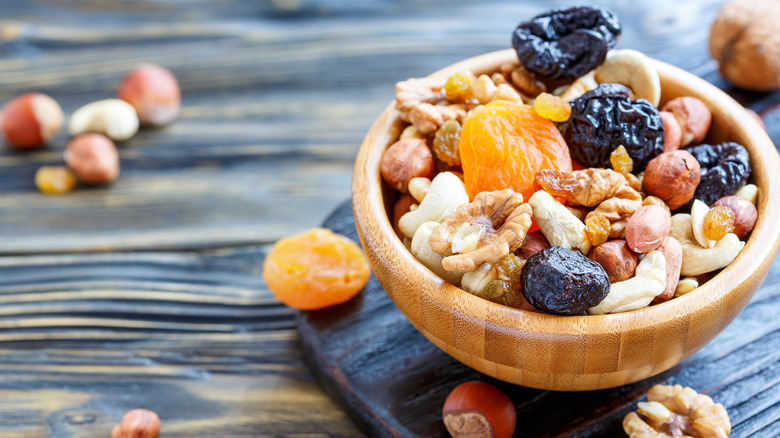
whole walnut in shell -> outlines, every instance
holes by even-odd
[[[761,91],[768,91],[780,88],[780,39],[776,38],[780,30],[780,2],[772,0],[737,0],[726,4],[721,10],[710,30],[709,45],[711,54],[718,62],[721,75],[739,87]]]

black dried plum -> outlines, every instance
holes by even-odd
[[[574,7],[565,9],[554,9],[539,15],[529,21],[519,24],[513,33],[512,44],[522,65],[528,70],[543,78],[554,80],[573,80],[587,73],[600,65],[605,59],[608,50],[615,46],[621,30],[620,23],[615,14],[607,9],[599,7]]]
[[[552,246],[543,250],[530,258],[523,267],[521,276],[522,286],[522,292],[527,301],[536,308],[552,314],[565,315],[576,315],[583,314],[588,308],[598,305],[608,294],[610,287],[610,282],[607,274],[601,265],[583,255],[579,251],[566,249],[559,246]]]
[[[603,84],[595,89],[587,92],[571,102],[572,112],[570,119],[566,123],[560,124],[560,128],[569,147],[573,159],[586,167],[611,168],[610,155],[619,145],[623,145],[633,160],[633,173],[638,173],[644,170],[649,161],[662,153],[664,149],[664,126],[658,110],[646,99],[631,99],[625,95],[626,88],[617,84]]]
[[[742,146],[733,142],[726,142],[717,145],[701,144],[683,149],[690,153],[698,160],[701,167],[701,177],[693,198],[698,199],[710,206],[722,197],[732,195],[742,186],[746,183],[751,173],[751,167],[747,150]]]

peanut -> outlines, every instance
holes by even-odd
[[[626,242],[631,250],[638,253],[645,253],[658,248],[663,244],[664,239],[668,236],[671,226],[670,214],[662,207],[656,205],[642,206],[629,220],[625,232]]]

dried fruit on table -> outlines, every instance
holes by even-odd
[[[517,103],[496,101],[488,104],[473,113],[471,117],[463,124],[459,146],[466,187],[471,198],[482,191],[492,191],[510,188],[522,194],[524,199],[528,199],[534,192],[534,177],[540,169],[549,169],[571,172],[571,161],[568,148],[558,130],[552,122],[537,115],[530,106]]]
[[[594,261],[587,258],[578,251],[566,249],[559,246],[552,246],[535,255],[528,260],[522,270],[522,288],[523,294],[530,304],[539,309],[553,314],[564,315],[576,315],[583,314],[587,309],[597,305],[609,293],[610,285],[608,275],[600,265]]]
[[[516,412],[513,403],[506,395],[493,385],[477,381],[468,381],[454,388],[445,401],[442,411],[443,421],[450,434],[455,438],[476,437],[509,438],[514,435],[516,424]]]
[[[701,176],[699,184],[694,195],[694,199],[699,199],[709,206],[722,197],[734,194],[749,178],[751,171],[748,151],[742,146],[733,142],[726,142],[717,145],[699,144],[685,149],[696,158],[701,167],[700,172]]]
[[[619,145],[610,155],[610,162],[612,169],[619,173],[624,174],[631,173],[633,169],[633,161],[623,145]]]
[[[62,166],[43,166],[36,171],[35,178],[35,185],[41,193],[48,194],[63,194],[71,192],[74,188],[77,181],[75,173],[66,167]]]
[[[316,228],[305,232],[279,240],[266,257],[263,267],[262,277],[273,294],[284,304],[297,309],[306,310],[318,309],[342,303],[356,295],[363,287],[368,279],[370,271],[363,252],[356,243],[345,237],[323,228]]]
[[[609,220],[602,214],[597,213],[589,216],[585,219],[585,227],[584,231],[587,238],[592,246],[599,245],[607,241],[610,233],[611,224]]]
[[[574,190],[577,186],[577,179],[570,173],[557,171],[550,169],[543,169],[536,173],[534,180],[535,187],[545,191],[553,196],[569,197]]]
[[[664,151],[664,125],[658,110],[649,102],[643,99],[632,99],[626,96],[626,88],[617,84],[606,84],[586,93],[571,102],[572,114],[569,120],[560,128],[571,151],[572,158],[588,167],[609,168],[611,154],[619,145],[623,145],[633,161],[633,172],[641,172],[650,160]]]
[[[570,104],[559,97],[548,93],[541,93],[534,99],[533,106],[537,114],[554,122],[564,122],[568,120],[571,114],[571,108]]]
[[[460,166],[461,163],[459,149],[459,145],[461,126],[456,120],[449,120],[442,125],[436,132],[433,142],[433,151],[437,159],[444,162],[450,166]]]
[[[726,206],[716,206],[711,208],[704,218],[703,229],[704,235],[707,239],[717,241],[724,237],[728,233],[732,232],[734,228],[736,216],[734,211],[730,208]]]
[[[528,70],[543,78],[557,80],[573,80],[589,72],[601,64],[606,57],[607,51],[615,45],[621,30],[620,23],[615,14],[605,8],[595,7],[575,7],[566,9],[555,9],[536,16],[531,20],[520,24],[513,33],[512,44],[522,65]]]

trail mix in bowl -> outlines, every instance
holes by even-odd
[[[561,315],[604,314],[635,310],[688,293],[736,258],[756,221],[757,187],[748,183],[751,171],[748,151],[738,143],[704,144],[712,116],[706,105],[695,97],[676,97],[659,108],[661,92],[660,78],[649,59],[637,51],[612,49],[620,35],[620,23],[613,13],[598,6],[551,10],[517,26],[511,39],[519,61],[501,66],[500,71],[478,76],[466,70],[441,81],[426,78],[405,80],[396,85],[396,109],[409,125],[386,151],[380,166],[383,179],[400,194],[392,212],[392,225],[415,257],[437,275],[479,297],[512,307]]]

